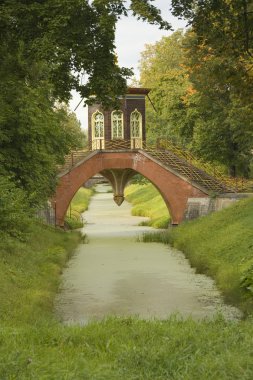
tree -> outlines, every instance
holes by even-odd
[[[76,89],[84,98],[89,99],[91,95],[96,95],[98,100],[106,106],[111,104],[115,96],[125,94],[126,86],[125,78],[131,74],[131,70],[118,67],[115,58],[115,25],[120,16],[129,12],[126,7],[123,0],[95,0],[91,3],[87,0],[33,0],[28,1],[22,0],[3,0],[0,6],[0,25],[1,43],[6,49],[17,50],[23,45],[22,56],[28,62],[42,60],[47,63],[48,71],[48,79],[53,85],[54,95],[62,100],[69,100],[71,89]],[[146,0],[132,0],[130,4],[130,11],[139,18],[158,25],[163,28],[167,28],[171,26],[163,21],[159,10]],[[81,84],[80,77],[85,72],[88,79],[85,84]]]
[[[198,118],[195,122],[192,145],[195,151],[205,159],[210,161],[214,161],[225,164],[232,176],[241,175],[248,176],[250,163],[252,158],[253,134],[253,124],[252,120],[253,112],[253,77],[250,70],[248,70],[249,61],[238,56],[228,47],[227,49],[224,45],[222,52],[217,50],[205,42],[200,43],[199,36],[194,32],[189,32],[186,37],[185,42],[185,64],[188,68],[189,78],[198,95]]]
[[[20,189],[16,187],[12,180],[8,177],[4,177],[0,176],[0,212],[1,216],[0,221],[0,240],[6,239],[6,235],[23,240],[25,239],[25,235],[29,230],[32,215],[29,208],[29,205],[25,196],[25,193]]]
[[[192,82],[199,95],[198,109],[200,113],[200,117],[194,129],[194,140],[193,144],[197,152],[206,159],[225,163],[232,175],[242,174],[247,176],[252,158],[253,132],[252,116],[253,64],[253,0],[211,0],[207,1],[197,0],[172,0],[174,14],[186,18],[191,26],[193,33],[188,40],[187,64],[189,68],[189,78]]]
[[[0,141],[0,161],[1,165],[0,174],[5,175],[10,175],[17,185],[27,192],[31,205],[40,203],[44,201],[53,193],[56,182],[56,166],[63,163],[64,156],[72,149],[81,146],[81,132],[80,125],[73,123],[73,117],[67,112],[66,107],[59,106],[55,107],[54,99],[50,98],[51,94],[51,87],[45,78],[33,80],[33,86],[29,86],[25,83],[17,76],[12,75],[4,81],[5,88],[2,83],[3,92],[0,94],[1,114],[0,128],[1,132]]]
[[[238,56],[253,57],[252,53],[253,43],[253,0],[210,0],[206,1],[200,0],[172,0],[172,4],[173,14],[178,17],[182,17],[188,21],[190,25],[197,35],[200,43],[204,42],[213,48],[218,52],[222,52],[224,48],[229,49],[234,55]]]
[[[217,163],[226,167],[231,175],[249,175],[249,167],[252,160],[253,132],[253,77],[249,65],[249,60],[243,59],[232,52],[229,47],[219,52],[214,48],[201,40],[194,30],[190,30],[184,35],[178,31],[171,36],[163,39],[154,45],[147,46],[141,61],[141,84],[152,88],[150,95],[157,111],[156,117],[148,106],[148,111],[151,115],[148,125],[148,137],[154,141],[157,136],[168,137],[192,150],[196,154],[207,161]]]
[[[189,75],[184,64],[184,51],[183,42],[185,38],[182,31],[177,31],[170,36],[162,38],[160,41],[153,45],[147,45],[145,50],[142,54],[140,64],[140,68],[141,76],[140,81],[143,86],[151,88],[150,96],[154,105],[155,111],[149,103],[147,107],[147,130],[148,140],[154,142],[157,137],[166,137],[182,144],[189,144],[192,138],[194,119],[196,113],[194,96],[195,94],[192,84],[189,80]]]
[[[91,2],[87,0],[3,0],[0,5],[0,159],[0,175],[5,176],[10,175],[17,186],[25,191],[31,206],[35,206],[46,200],[54,191],[56,183],[56,166],[63,162],[64,156],[79,146],[81,133],[72,115],[63,107],[57,106],[62,102],[68,102],[72,88],[76,90],[89,101],[94,101],[93,95],[106,106],[110,106],[118,95],[125,93],[126,87],[126,78],[131,74],[131,70],[119,67],[116,62],[114,41],[115,27],[118,18],[128,12],[123,1],[95,0]],[[170,26],[162,20],[159,10],[146,0],[131,0],[130,8],[137,17],[167,28]],[[81,84],[80,77],[86,72],[87,81]]]

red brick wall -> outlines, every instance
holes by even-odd
[[[185,180],[177,176],[145,155],[142,151],[136,152],[118,152],[116,151],[111,153],[95,152],[90,155],[88,159],[68,173],[59,178],[59,182],[54,199],[56,202],[56,214],[57,224],[63,226],[66,212],[70,202],[78,189],[90,178],[104,169],[121,169],[130,168],[143,175],[153,183],[160,192],[169,210],[174,225],[182,222],[188,198],[195,197],[207,197],[208,195]]]
[[[136,109],[142,114],[142,137],[144,141],[146,139],[145,122],[145,98],[133,99],[129,98],[125,98],[120,101],[121,105],[119,108],[123,113],[124,121],[124,140],[130,140],[130,117],[131,113]],[[104,117],[105,133],[105,140],[111,140],[111,114],[114,109],[104,110],[100,104],[95,104],[88,107],[88,135],[90,146],[91,148],[92,129],[91,122],[92,114],[98,110],[103,113]]]

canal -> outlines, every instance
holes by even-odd
[[[225,318],[232,319],[240,316],[240,312],[235,308],[224,304],[220,295],[212,280],[204,275],[196,274],[182,253],[169,246],[158,243],[143,243],[137,242],[137,237],[151,228],[137,226],[143,218],[131,216],[131,205],[125,201],[119,208],[113,201],[110,187],[106,185],[97,185],[96,192],[91,201],[88,211],[83,214],[86,222],[83,232],[88,236],[88,244],[81,244],[63,273],[61,289],[56,299],[55,307],[56,313],[60,320],[69,324],[76,323],[85,324],[93,320],[99,320],[112,315],[117,316],[137,316],[143,319],[165,319],[173,313],[179,313],[184,317],[191,316],[195,319],[214,316],[219,311]]]

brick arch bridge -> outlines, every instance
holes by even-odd
[[[55,204],[56,222],[57,226],[63,226],[66,212],[73,197],[79,188],[89,179],[98,173],[109,179],[113,187],[114,193],[114,199],[119,206],[123,200],[123,194],[125,185],[134,174],[140,173],[156,186],[163,198],[168,208],[171,218],[172,224],[177,225],[183,220],[188,198],[208,198],[211,192],[223,193],[232,191],[219,180],[193,165],[184,157],[180,157],[174,152],[167,150],[151,150],[147,149],[129,150],[100,150],[84,152],[69,159],[65,165],[60,171],[58,184],[55,195],[53,200]]]

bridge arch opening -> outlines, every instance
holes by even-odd
[[[121,180],[123,186],[128,177],[123,173],[139,173],[149,180],[156,187],[163,198],[170,214],[172,224],[179,224],[183,219],[188,197],[206,197],[207,195],[198,188],[194,187],[191,183],[169,171],[150,157],[144,152],[140,150],[136,151],[132,150],[120,151],[102,151],[94,151],[87,157],[76,165],[71,170],[61,174],[59,178],[59,182],[54,199],[56,203],[56,223],[60,226],[64,226],[64,218],[71,200],[79,188],[90,178],[99,173],[103,173],[117,170],[122,173]],[[114,194],[118,196],[123,194]]]
[[[168,208],[164,199],[157,188],[147,179],[136,172],[134,172],[132,177],[126,183],[125,189],[122,192],[122,196],[117,192],[119,188],[115,188],[114,178],[110,180],[108,175],[104,176],[100,173],[98,173],[90,179],[80,188],[77,191],[70,202],[66,216],[73,216],[75,220],[80,214],[79,208],[81,205],[79,200],[83,198],[83,202],[84,206],[86,202],[87,191],[93,187],[98,185],[98,192],[108,192],[109,194],[110,200],[115,202],[119,207],[124,201],[131,204],[134,209],[135,205],[140,210],[139,204],[132,203],[137,197],[139,199],[139,203],[143,203],[143,212],[133,214],[133,215],[145,217],[149,218],[146,223],[149,225],[161,226],[161,228],[167,228],[170,221],[170,217]],[[121,215],[121,211],[117,214],[117,210],[113,211],[113,208],[118,208],[114,203],[110,203],[112,210],[116,215]],[[112,176],[119,173],[111,169],[110,173]],[[154,206],[157,206],[156,210]]]
[[[142,177],[146,181],[145,184],[152,184],[156,189],[161,197],[168,212],[168,217],[170,214],[170,206],[165,197],[161,192],[158,187],[147,178],[143,176],[138,172],[131,169],[125,169],[122,171],[113,168],[108,170],[104,170],[98,173],[87,179],[87,181],[77,188],[75,192],[69,201],[64,218],[64,220],[66,216],[72,201],[75,196],[82,187],[91,180],[96,177],[100,176],[99,181],[100,183],[105,181],[111,185],[112,189],[112,196],[116,204],[119,206],[122,204],[125,199],[125,188],[132,183],[132,178],[134,184],[139,182],[134,180],[134,177],[138,175]],[[96,184],[96,181],[93,182]],[[72,208],[72,212],[74,211]]]

